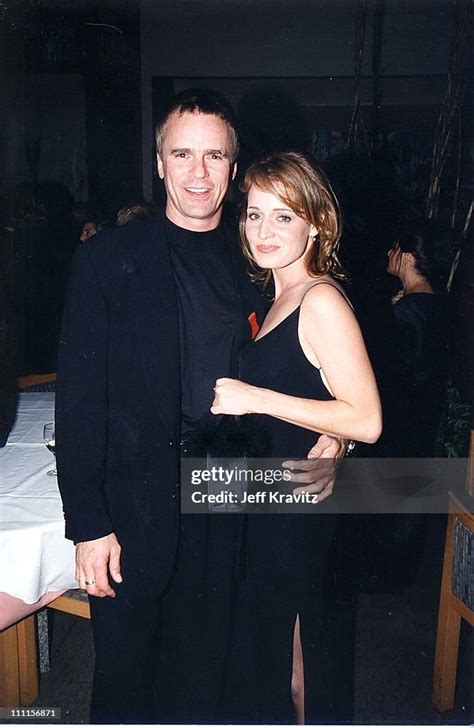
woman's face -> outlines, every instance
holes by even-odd
[[[393,275],[398,276],[400,271],[403,252],[397,242],[388,250],[387,255],[388,260],[387,267],[387,272]]]
[[[252,256],[259,267],[266,269],[275,269],[284,268],[298,261],[303,261],[306,253],[313,243],[311,236],[317,233],[314,227],[300,217],[275,195],[252,186],[249,191],[247,201],[247,214],[245,224],[245,233],[250,246]]]

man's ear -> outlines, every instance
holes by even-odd
[[[235,162],[232,168],[232,170],[231,179],[234,180],[236,176],[237,172],[237,162]]]
[[[164,177],[163,163],[161,158],[160,155],[157,154],[157,169],[160,179],[163,179]]]

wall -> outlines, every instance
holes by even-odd
[[[141,0],[142,113],[144,176],[144,194],[151,195],[153,167],[150,161],[152,145],[152,77],[157,76],[185,79],[193,86],[193,79],[244,78],[312,78],[304,92],[309,102],[318,106],[351,105],[355,15],[356,0],[269,1],[265,0],[190,0],[172,4],[166,0]],[[384,102],[394,104],[439,104],[443,98],[450,40],[450,3],[446,0],[387,0],[382,65],[384,77]],[[370,74],[372,15],[368,17],[364,74]],[[366,101],[370,101],[370,92],[367,88]]]
[[[0,179],[0,189],[10,184],[11,177],[29,179],[29,173],[24,153],[25,130],[28,138],[42,137],[40,178],[59,173],[70,176],[77,154],[77,147],[83,148],[87,139],[87,187],[74,184],[70,191],[82,197],[87,194],[102,209],[110,213],[141,190],[142,180],[141,140],[140,31],[138,0],[18,0],[12,3],[0,3],[0,19],[3,23],[0,47],[0,73],[7,75],[3,81],[0,108],[4,113],[0,119],[0,142],[7,157],[8,171]]]
[[[31,181],[31,173],[28,163],[25,146],[39,141],[38,181],[58,181],[66,185],[75,198],[84,200],[88,198],[87,179],[86,130],[84,84],[82,75],[9,75],[1,76],[0,119],[0,156],[2,160],[2,182],[8,189],[23,181]]]

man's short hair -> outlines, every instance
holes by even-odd
[[[172,114],[176,113],[180,116],[185,113],[199,113],[217,116],[227,124],[231,135],[232,147],[230,151],[231,164],[236,161],[239,151],[239,144],[237,119],[231,106],[225,97],[211,89],[191,88],[183,91],[175,96],[160,122],[157,124],[155,134],[157,155],[162,155],[163,142],[167,124]]]

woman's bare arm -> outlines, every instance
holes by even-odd
[[[239,381],[226,378],[216,381],[216,396],[211,411],[215,414],[244,414],[253,413],[269,415],[289,422],[298,426],[325,434],[372,443],[380,436],[382,424],[381,407],[374,375],[357,321],[347,301],[332,285],[316,286],[307,293],[301,306],[299,332],[301,344],[307,356],[322,369],[334,399],[330,401],[317,400],[295,397],[271,390],[252,386]]]

